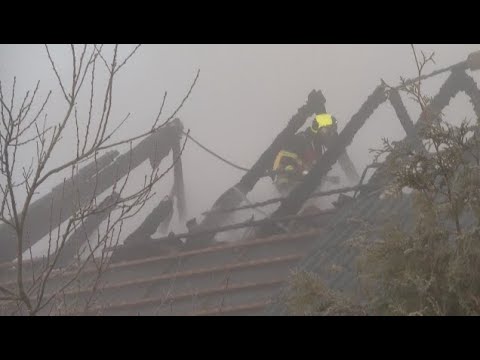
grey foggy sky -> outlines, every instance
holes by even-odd
[[[409,44],[383,45],[195,45],[143,45],[121,75],[115,89],[115,114],[123,115],[132,112],[132,119],[123,134],[137,133],[150,126],[161,102],[164,91],[168,91],[166,115],[176,107],[189,87],[197,69],[201,70],[199,81],[190,98],[178,115],[192,134],[207,146],[242,166],[249,167],[269,145],[299,107],[303,105],[309,92],[314,88],[322,90],[327,100],[326,108],[338,118],[341,129],[383,78],[388,84],[398,84],[400,76],[409,77],[415,76],[416,70]],[[189,142],[183,160],[189,215],[195,216],[208,209],[219,195],[240,178],[243,173],[220,162]],[[33,86],[38,78],[44,81],[42,88],[44,92],[51,88],[58,94],[59,89],[49,65],[44,48],[40,45],[0,45],[0,78],[5,85],[16,75],[20,86]],[[381,144],[381,137],[396,139],[403,137],[404,133],[389,105],[382,105],[360,132],[348,151],[360,172],[371,159],[367,149]],[[435,51],[437,64],[429,67],[427,72],[464,60],[469,53],[480,49],[480,45],[416,45],[417,50]],[[461,109],[461,117],[474,117],[471,108],[461,96],[453,101],[455,109]],[[252,194],[254,199],[270,197],[271,185],[265,179]],[[63,69],[69,68],[64,47],[53,46],[54,55]],[[445,77],[424,84],[426,92],[433,96]],[[168,193],[171,183],[170,179],[158,191],[164,195]],[[416,120],[419,111],[413,106],[409,106],[410,115]],[[474,74],[477,83],[480,78]]]

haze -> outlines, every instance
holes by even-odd
[[[365,45],[215,45],[143,45],[123,71],[115,88],[114,109],[119,118],[130,112],[131,120],[126,124],[122,135],[136,133],[150,126],[161,103],[164,91],[168,91],[165,113],[170,113],[179,103],[187,91],[198,69],[201,73],[197,84],[178,116],[194,137],[216,152],[243,167],[250,167],[284,127],[297,109],[305,103],[307,96],[312,89],[321,89],[327,100],[327,110],[337,116],[340,131],[382,79],[392,85],[398,84],[400,77],[410,78],[417,74],[410,46],[405,44]],[[244,173],[219,161],[190,142],[182,156],[189,217],[199,216],[203,211],[208,210],[220,194],[239,180]],[[59,96],[59,88],[48,61],[43,45],[0,45],[0,78],[4,88],[9,86],[16,74],[20,92],[34,86],[37,80],[41,80],[41,91],[46,94],[50,88]],[[404,132],[390,105],[383,104],[357,135],[353,143],[347,150],[360,173],[371,160],[368,149],[380,146],[382,136],[395,140],[404,137]],[[435,51],[436,64],[426,69],[426,73],[465,60],[469,53],[480,49],[480,45],[415,45],[426,53]],[[463,94],[455,98],[445,113],[447,117],[454,113],[464,118],[473,119],[473,110]],[[139,224],[141,220],[171,188],[172,178],[170,173],[155,190],[158,194],[131,225]],[[250,196],[251,200],[266,199],[275,194],[270,180],[266,179],[259,183]],[[51,48],[60,69],[69,72],[68,47],[56,45]],[[425,91],[430,95],[434,95],[447,74],[425,83]],[[57,153],[56,162],[69,153],[69,141],[65,138],[63,151]],[[407,102],[410,115],[415,121],[419,113],[418,108],[411,102]],[[49,113],[53,116],[62,110],[55,102],[50,104]],[[58,179],[41,190],[43,194],[62,179]],[[30,161],[29,154],[24,154],[21,161]],[[183,225],[173,223],[174,230],[180,230]],[[124,45],[125,50],[131,49],[132,45]],[[478,84],[478,74],[472,74]]]

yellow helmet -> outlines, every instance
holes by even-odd
[[[316,115],[312,123],[311,128],[312,132],[316,133],[322,128],[334,126],[336,122],[334,117],[332,115],[325,113],[320,114]]]

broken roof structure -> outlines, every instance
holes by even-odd
[[[301,183],[285,198],[242,206],[247,196],[272,162],[285,140],[299,129],[312,114],[325,111],[325,99],[320,91],[312,90],[305,105],[299,108],[286,127],[246,173],[239,182],[223,193],[200,223],[190,222],[189,233],[173,234],[157,240],[150,239],[153,229],[172,214],[172,203],[167,199],[162,202],[125,243],[113,249],[110,266],[101,278],[102,288],[88,310],[81,306],[92,293],[90,283],[95,273],[94,264],[87,266],[77,282],[66,290],[63,298],[64,304],[73,304],[65,314],[92,315],[285,315],[285,308],[277,300],[292,269],[297,268],[319,273],[333,289],[352,292],[357,285],[355,263],[358,252],[349,242],[361,228],[361,222],[373,219],[380,224],[394,213],[402,226],[408,227],[411,223],[411,199],[407,195],[400,200],[380,197],[389,178],[384,165],[377,164],[369,181],[363,185],[364,171],[358,186],[321,193],[314,192],[337,161],[342,158],[357,133],[381,104],[389,100],[406,133],[405,142],[417,147],[423,147],[417,132],[427,111],[438,115],[458,92],[465,92],[469,97],[476,115],[480,119],[480,91],[472,77],[466,71],[480,70],[480,53],[475,53],[463,62],[422,77],[424,79],[446,72],[451,73],[429,105],[416,122],[412,121],[399,94],[399,88],[391,88],[382,83],[377,87],[341,131],[336,140]],[[16,268],[13,238],[5,228],[0,228],[0,259],[4,262],[0,267],[0,281],[5,288],[15,286],[14,276]],[[177,155],[180,151],[177,142],[180,127],[174,126],[143,141],[142,159],[148,157],[154,142],[158,161],[162,160],[172,148]],[[237,224],[226,224],[231,214],[238,210],[258,207],[276,202],[281,203],[270,216],[261,220],[252,220]],[[310,197],[354,192],[354,197],[333,209],[308,211],[302,208]],[[253,235],[227,243],[214,242],[216,233],[240,228],[254,229]],[[175,191],[179,213],[185,214],[184,192],[180,164],[174,172],[178,180]],[[66,272],[54,273],[46,289],[46,293],[54,293]],[[48,230],[32,223],[31,232],[37,232],[31,243]],[[25,263],[25,271],[32,272],[42,266],[40,261]],[[74,251],[70,248],[58,266],[72,266],[67,257],[72,257]],[[106,156],[103,173],[108,175],[113,159]],[[91,228],[98,227],[103,218],[91,220]]]

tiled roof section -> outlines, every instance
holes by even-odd
[[[318,273],[332,289],[344,292],[350,292],[355,290],[357,283],[356,263],[355,259],[358,254],[358,248],[352,245],[351,241],[367,222],[372,225],[381,225],[389,221],[393,221],[403,228],[410,227],[413,219],[411,208],[412,202],[410,196],[404,196],[400,198],[390,198],[380,199],[375,195],[362,197],[338,210],[338,216],[334,219],[325,235],[317,237],[309,253],[298,265],[299,269]],[[285,310],[278,300],[283,292],[279,292],[276,299],[266,313],[272,315],[284,314]],[[370,222],[375,218],[375,223]]]
[[[146,244],[137,244],[138,250],[131,253],[123,252],[121,261],[112,263],[108,271],[103,274],[98,293],[94,293],[92,305],[85,311],[84,305],[92,294],[89,285],[97,274],[93,266],[84,270],[80,278],[62,294],[62,301],[68,305],[66,314],[75,315],[255,315],[261,313],[270,302],[272,295],[279,291],[286,281],[291,271],[308,252],[314,239],[323,233],[322,228],[305,231],[273,236],[261,239],[244,240],[233,243],[219,244],[196,250],[162,255],[159,248],[151,247]],[[49,282],[46,290],[47,296],[56,292],[67,279],[69,274],[56,270]],[[16,286],[13,280],[14,270],[3,266],[4,278],[2,286],[9,287]],[[49,314],[49,309],[45,307],[45,314]],[[138,254],[148,254],[140,258]],[[141,251],[142,246],[147,248]]]

